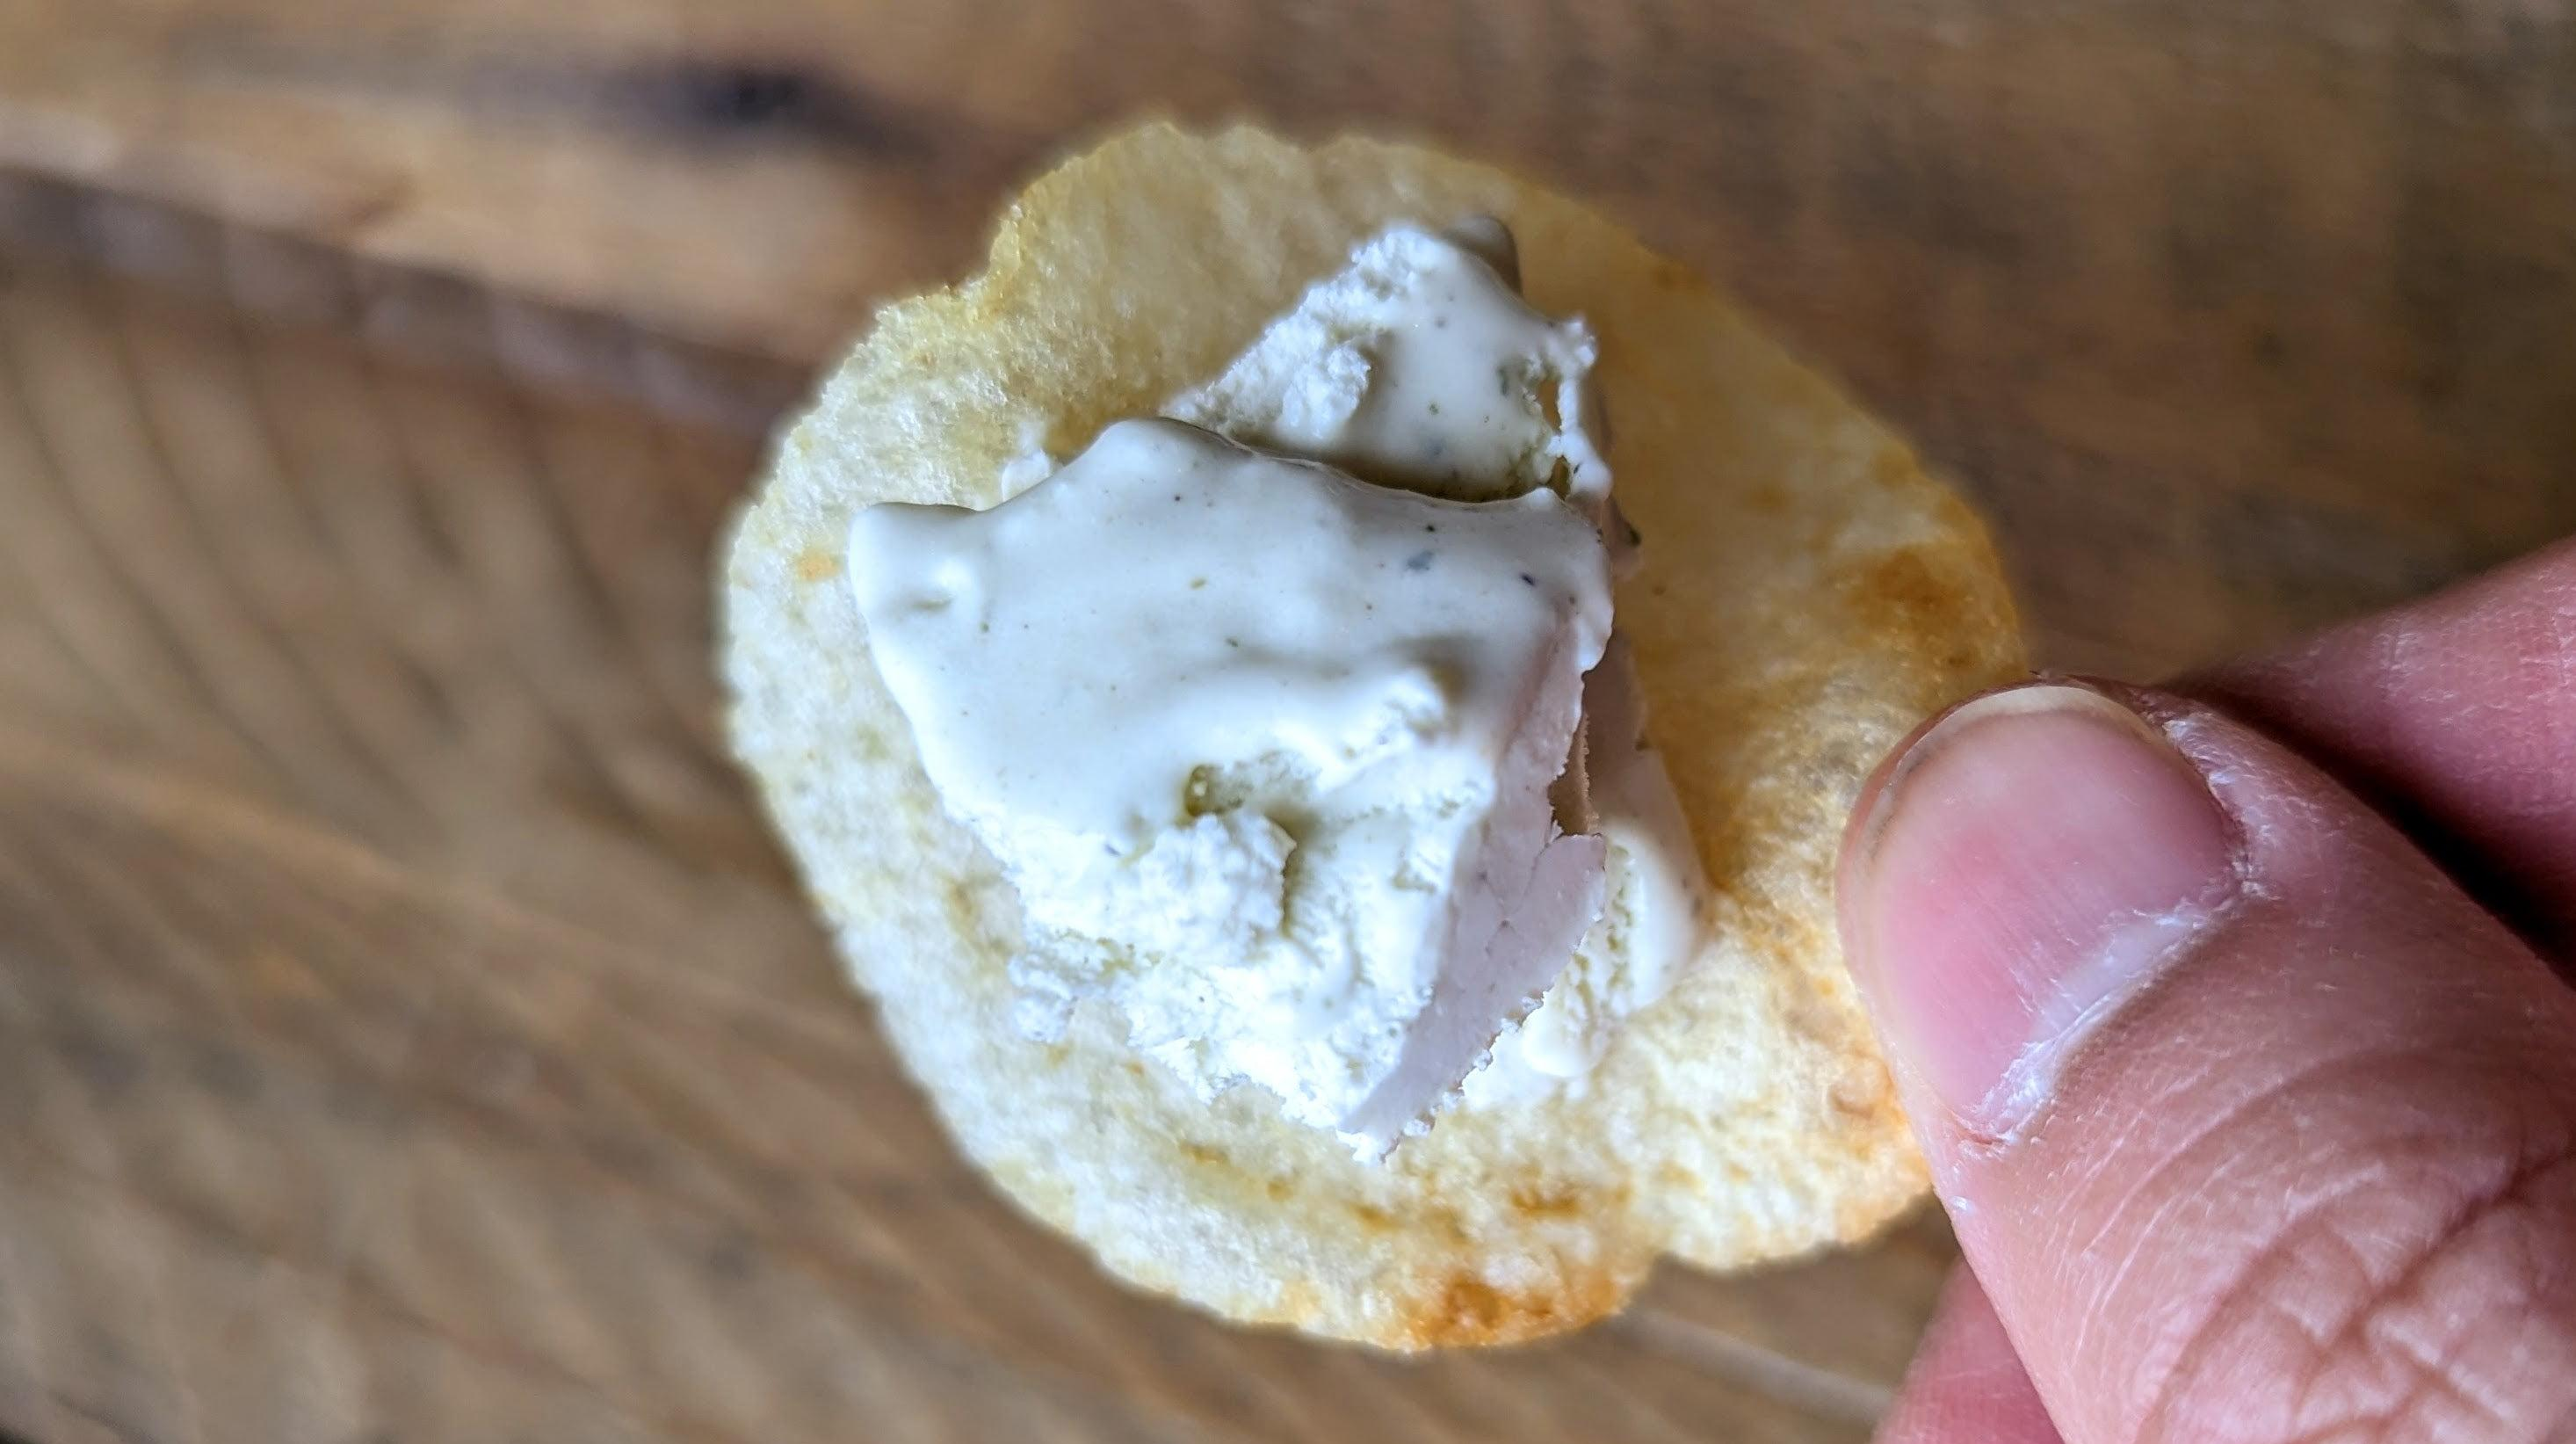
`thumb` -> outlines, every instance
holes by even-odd
[[[1873,781],[1845,853],[1841,909],[1849,954],[1967,1256],[2068,1444],[2139,1440],[2554,1439],[2576,1430],[2576,994],[2379,819],[2302,762],[2214,712],[2164,695],[2043,682],[1972,700],[1932,725]]]

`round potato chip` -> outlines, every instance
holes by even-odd
[[[733,539],[724,590],[733,739],[898,1049],[964,1150],[1025,1208],[1086,1244],[1115,1275],[1226,1315],[1402,1349],[1520,1340],[1577,1325],[1619,1308],[1662,1253],[1722,1268],[1869,1235],[1916,1198],[1926,1179],[1838,953],[1830,887],[1842,822],[1868,770],[1920,717],[2024,669],[2014,613],[1981,524],[1886,430],[1752,329],[1707,284],[1584,207],[1492,169],[1414,147],[1355,139],[1307,150],[1247,128],[1204,137],[1157,125],[1119,136],[1034,183],[1003,218],[985,272],[953,289],[891,305],[790,432]],[[1012,1026],[1007,965],[1021,932],[1017,900],[990,855],[940,808],[902,717],[877,677],[842,565],[851,514],[877,501],[995,504],[1006,463],[1040,442],[1060,456],[1216,371],[1358,240],[1399,219],[1442,225],[1477,212],[1501,217],[1517,234],[1527,296],[1542,312],[1585,315],[1599,334],[1619,499],[1644,537],[1644,566],[1619,586],[1616,608],[1716,900],[1712,936],[1664,999],[1637,1014],[1591,1076],[1544,1102],[1448,1112],[1378,1166],[1246,1088],[1205,1103],[1125,1045],[1115,1018],[1086,1007],[1061,1042],[1031,1042]]]

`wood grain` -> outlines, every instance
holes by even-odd
[[[1858,1439],[1888,1395],[1950,1255],[1934,1221],[1867,1251],[1735,1280],[1667,1273],[1634,1315],[1560,1345],[1408,1365],[1215,1326],[1105,1285],[1071,1249],[1018,1221],[954,1161],[850,998],[716,742],[706,558],[769,423],[876,298],[967,270],[1006,187],[1073,137],[1142,108],[1426,133],[1581,191],[1742,290],[1779,331],[1912,429],[1994,516],[2049,662],[2153,675],[2420,590],[2576,526],[2576,16],[2516,0],[2038,7],[2007,0],[1678,4],[1232,7],[1095,0],[1038,8],[760,0],[325,6],[302,0],[0,6],[0,266],[0,1429],[37,1441],[1052,1439]]]

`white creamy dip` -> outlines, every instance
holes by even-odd
[[[983,837],[1018,885],[1031,932],[1017,980],[1060,1008],[1097,993],[1125,1008],[1135,1040],[1211,1091],[1246,1079],[1279,1091],[1294,1115],[1382,1149],[1475,1067],[1503,1022],[1553,981],[1600,910],[1604,857],[1599,836],[1560,834],[1548,799],[1580,717],[1582,679],[1606,646],[1611,612],[1607,555],[1591,525],[1549,491],[1473,505],[1370,485],[1328,468],[1246,449],[1180,421],[1120,421],[1046,482],[986,512],[933,506],[875,506],[853,523],[852,568],[880,673],[906,714],[943,805]]]
[[[1278,1093],[1287,1114],[1378,1154],[1461,1090],[1477,1105],[1528,1099],[1583,1078],[1631,1012],[1660,996],[1699,940],[1702,883],[1671,787],[1644,736],[1632,667],[1610,636],[1609,570],[1633,540],[1614,509],[1589,377],[1596,345],[1580,320],[1550,321],[1520,299],[1508,234],[1490,221],[1448,237],[1400,226],[1367,242],[1213,381],[1172,401],[1169,420],[1118,422],[1050,477],[1043,451],[1013,461],[1013,497],[987,511],[888,504],[863,511],[852,526],[850,568],[878,668],[907,718],[942,803],[996,854],[1021,897],[1028,935],[1013,968],[1029,1029],[1045,1035],[1087,998],[1121,1010],[1132,1042],[1208,1095],[1247,1081]]]

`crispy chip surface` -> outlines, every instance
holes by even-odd
[[[1117,1276],[1228,1316],[1400,1348],[1516,1341],[1574,1326],[1619,1308],[1661,1253],[1723,1268],[1868,1236],[1916,1198],[1926,1179],[1838,953],[1831,874],[1846,812],[1870,767],[1923,715],[2024,668],[2011,604],[1981,524],[1886,430],[1752,329],[1706,284],[1586,208],[1488,168],[1413,147],[1355,139],[1306,150],[1246,128],[1206,137],[1154,125],[1113,139],[1034,183],[1003,218],[986,271],[953,289],[890,306],[790,432],[735,535],[722,584],[734,741],[896,1046],[964,1150],[1025,1208],[1086,1244]],[[1517,234],[1528,297],[1547,314],[1585,314],[1600,334],[1618,498],[1645,538],[1645,564],[1616,597],[1664,750],[1718,902],[1713,939],[1664,1000],[1637,1016],[1580,1094],[1509,1110],[1452,1112],[1378,1168],[1243,1090],[1203,1105],[1087,1008],[1060,1044],[1027,1042],[1010,1025],[1006,964],[1020,931],[1016,900],[987,852],[941,812],[902,718],[876,677],[841,565],[852,511],[880,500],[994,504],[1004,463],[1040,440],[1059,456],[1215,371],[1356,241],[1395,219],[1442,225],[1475,211],[1501,216]]]

